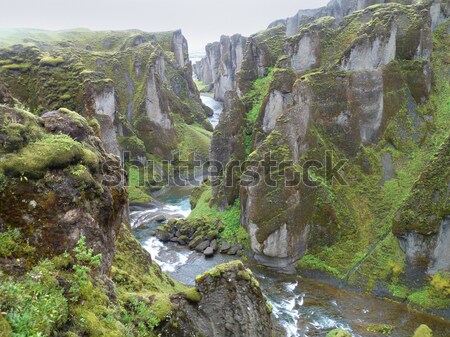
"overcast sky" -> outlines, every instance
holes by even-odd
[[[13,0],[0,0],[0,28],[38,28],[55,30],[73,28],[89,28],[95,30],[114,30],[135,28],[150,32],[170,30],[181,28],[189,42],[191,51],[201,49],[206,43],[216,41],[223,34],[230,35],[236,33],[247,35],[254,33],[266,28],[272,21],[294,15],[301,8],[315,8],[323,6],[329,0],[179,0]]]

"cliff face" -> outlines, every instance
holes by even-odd
[[[194,65],[194,71],[198,79],[213,88],[214,96],[216,100],[223,101],[225,93],[236,88],[237,74],[241,70],[244,54],[244,50],[246,46],[247,38],[237,34],[232,36],[222,36],[219,42],[212,43],[206,46],[206,57]]]
[[[436,160],[432,156],[448,137],[448,59],[448,23],[435,26],[446,17],[447,6],[438,2],[409,5],[393,3],[373,5],[359,11],[345,10],[341,16],[320,18],[303,22],[293,35],[282,39],[281,47],[266,49],[272,36],[279,44],[279,35],[286,33],[282,24],[249,38],[237,88],[240,98],[224,114],[234,114],[243,104],[247,113],[232,126],[236,133],[226,136],[231,139],[246,138],[246,168],[241,176],[240,192],[229,195],[225,191],[237,191],[236,186],[214,186],[212,190],[216,201],[225,209],[239,198],[241,209],[241,225],[247,229],[254,258],[261,263],[275,268],[294,267],[308,275],[326,275],[356,287],[372,290],[375,294],[394,297],[399,296],[425,308],[439,310],[448,307],[448,300],[435,281],[428,281],[427,272],[437,278],[449,271],[446,262],[448,239],[446,228],[446,179],[448,168],[440,151]],[[430,159],[445,172],[439,179],[425,169]],[[417,208],[420,195],[426,195],[425,200],[442,206]],[[212,147],[212,157],[221,158],[225,152],[219,147]],[[213,137],[213,144],[220,144],[223,130]],[[229,181],[233,176],[225,172],[221,182]],[[430,181],[430,185],[415,183],[416,179]],[[223,116],[218,131],[225,124],[229,117]],[[268,170],[275,162],[283,165]],[[436,7],[441,18],[436,22]]]
[[[18,42],[27,41],[27,45],[17,45],[0,50],[1,67],[0,72],[0,81],[4,83],[12,94],[33,111],[38,112],[65,107],[78,111],[87,118],[96,118],[100,125],[101,136],[107,150],[118,155],[121,150],[133,151],[133,155],[150,155],[160,159],[170,159],[171,153],[179,144],[190,141],[190,136],[184,132],[184,126],[197,124],[204,128],[212,130],[206,118],[206,111],[200,100],[199,94],[192,80],[192,70],[188,55],[187,42],[180,31],[153,34],[136,31],[112,32],[76,32],[54,33],[61,42],[47,41],[38,35],[36,41],[25,34],[14,36]]]
[[[2,267],[10,270],[26,268],[40,259],[64,253],[74,247],[81,236],[85,236],[89,245],[102,255],[101,273],[108,273],[114,257],[116,235],[120,227],[127,202],[127,195],[119,160],[108,153],[87,123],[81,116],[68,110],[59,110],[46,113],[39,118],[26,111],[0,106],[0,113],[0,173],[1,182],[0,195],[0,228],[2,232],[9,230],[20,230],[22,240],[38,250],[30,262],[27,255],[2,261]]]
[[[443,270],[450,270],[450,199],[450,172],[448,168],[450,161],[450,137],[441,146],[439,151],[414,185],[408,197],[394,218],[393,233],[398,237],[400,244],[405,252],[408,264],[412,266],[417,265],[418,260],[422,262],[428,273],[433,274]]]
[[[218,101],[223,101],[225,92],[229,90],[236,91],[242,98],[246,94],[255,80],[266,76],[269,68],[274,67],[278,60],[282,66],[288,56],[292,67],[299,72],[307,70],[312,67],[319,67],[319,59],[322,52],[318,34],[324,33],[319,29],[310,29],[312,25],[326,25],[330,30],[339,29],[341,22],[355,11],[359,11],[369,7],[391,2],[397,2],[411,5],[421,3],[417,1],[397,1],[333,0],[326,7],[310,10],[300,10],[295,16],[282,20],[278,20],[269,25],[268,30],[247,38],[236,35],[229,37],[223,36],[220,41],[206,46],[206,56],[194,66],[194,71],[198,79],[210,87]],[[429,6],[432,30],[445,21],[449,14],[449,5],[444,1],[430,1]],[[284,36],[289,37],[297,36],[297,41],[289,43],[283,47]],[[371,53],[378,53],[378,47],[376,42]],[[359,55],[362,61],[371,55]],[[302,31],[304,36],[300,37]]]
[[[166,331],[171,336],[187,336],[198,335],[215,337],[230,336],[266,337],[272,335],[271,309],[267,303],[259,287],[258,282],[253,276],[250,270],[246,269],[240,261],[236,261],[215,268],[203,275],[197,277],[196,284],[197,298],[183,296],[174,299],[175,305],[182,314],[173,318]]]
[[[301,27],[306,24],[310,23],[319,18],[324,17],[334,17],[337,25],[347,16],[356,11],[375,5],[394,2],[410,5],[422,3],[420,1],[412,0],[405,1],[367,0],[332,0],[325,6],[320,8],[309,10],[300,10],[295,16],[282,20],[278,20],[270,24],[269,29],[283,23],[286,28],[286,35],[291,36],[296,35]],[[444,22],[448,16],[448,4],[444,1],[430,1],[432,4],[430,10],[432,18],[432,26],[433,30],[440,24]]]

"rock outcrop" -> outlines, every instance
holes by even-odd
[[[123,220],[127,203],[126,186],[118,158],[108,153],[85,119],[76,113],[64,109],[43,114],[41,118],[22,110],[0,106],[0,125],[4,125],[0,131],[0,231],[19,230],[29,246],[36,247],[36,252],[29,261],[27,256],[17,256],[1,265],[8,270],[26,268],[38,260],[64,253],[75,247],[81,236],[86,237],[87,244],[102,255],[101,273],[109,273],[114,256],[116,237]]]
[[[219,101],[223,101],[225,97],[225,92],[236,89],[237,75],[241,68],[244,56],[244,52],[246,47],[247,38],[238,34],[231,36],[222,36],[219,42],[206,45],[206,56],[194,66],[194,71],[198,79],[204,83],[212,86],[215,99]]]
[[[215,171],[215,177],[212,177],[212,186],[217,203],[222,209],[227,206],[233,204],[239,193],[239,188],[236,183],[239,179],[237,175],[239,167],[245,159],[246,148],[245,145],[244,128],[246,111],[244,106],[236,94],[232,90],[225,95],[224,111],[220,117],[219,125],[216,127],[211,144],[211,154],[210,159]]]
[[[291,36],[296,35],[301,27],[319,18],[326,17],[334,17],[337,25],[347,16],[358,10],[362,10],[368,7],[387,3],[394,2],[405,4],[418,4],[421,2],[414,0],[405,1],[375,0],[332,0],[325,6],[320,8],[314,9],[301,10],[295,15],[286,19],[278,20],[270,24],[269,29],[281,24],[285,25],[286,29],[286,35]],[[439,0],[437,1],[430,1],[431,5],[432,25],[433,30],[440,24],[444,22],[449,13],[448,3]]]
[[[186,336],[197,335],[215,337],[229,336],[234,337],[267,337],[272,335],[271,309],[260,289],[257,281],[253,276],[250,270],[246,269],[239,260],[225,265],[220,265],[196,278],[196,296],[185,296],[173,298],[175,308],[180,314],[173,318],[167,328],[169,335]]]
[[[317,149],[321,137],[330,137],[338,153],[348,158],[357,156],[361,147],[377,143],[391,118],[397,113],[398,102],[407,99],[397,94],[391,95],[392,88],[401,87],[406,83],[413,84],[397,65],[391,61],[395,59],[416,68],[422,78],[413,85],[418,89],[414,99],[417,105],[427,99],[431,81],[429,66],[431,52],[430,17],[421,15],[422,9],[393,4],[385,7],[368,8],[345,18],[345,22],[334,33],[329,27],[335,20],[321,20],[310,25],[286,43],[285,50],[293,52],[287,58],[286,69],[276,70],[272,75],[272,82],[254,126],[250,160],[246,176],[254,172],[265,179],[241,189],[240,197],[243,214],[243,225],[247,227],[250,234],[252,247],[258,261],[271,266],[286,266],[301,257],[307,249],[311,234],[314,213],[311,206],[317,196],[315,191],[302,185],[293,187],[268,185],[267,167],[251,165],[265,160],[270,153],[276,161],[292,161],[292,165],[299,165],[306,158],[323,161]],[[240,134],[245,123],[234,117],[235,128],[223,126],[230,111],[234,111],[233,106],[225,111],[217,130],[227,129],[213,136],[212,158],[217,157],[226,164],[230,159],[223,157],[230,145],[215,145],[223,137],[232,139],[228,132],[234,131],[235,138]],[[256,63],[249,83],[264,75],[264,67],[259,68]],[[303,74],[309,71],[313,72],[298,79],[290,67],[296,72]],[[349,36],[348,25],[359,28]],[[313,71],[319,67],[328,67],[327,71]],[[221,188],[213,187],[217,196]],[[411,40],[410,36],[417,36],[417,40]],[[377,21],[369,20],[376,15]],[[414,59],[421,60],[419,65]],[[227,190],[232,191],[228,184]]]
[[[450,271],[450,172],[448,168],[450,161],[450,138],[448,138],[436,156],[427,168],[421,175],[413,187],[410,195],[398,212],[394,220],[393,232],[399,239],[401,247],[406,252],[407,263],[413,266],[419,264],[423,265],[429,274],[434,274],[439,271]]]

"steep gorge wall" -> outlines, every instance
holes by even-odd
[[[202,60],[197,62],[193,67],[197,78],[207,85],[210,85],[213,89],[215,100],[223,101],[226,92],[235,89],[237,80],[237,73],[241,70],[247,38],[238,34],[231,36],[222,36],[219,42],[215,42],[207,45],[205,49],[206,55]]]
[[[276,21],[269,25],[267,30],[246,38],[236,35],[230,38],[223,36],[219,42],[215,42],[206,46],[206,56],[194,66],[194,71],[198,79],[209,85],[217,100],[223,101],[225,92],[229,90],[237,91],[241,97],[246,94],[252,82],[267,75],[268,68],[275,67],[278,61],[282,64],[284,59],[279,56],[287,55],[292,58],[292,67],[298,71],[303,71],[317,63],[317,58],[321,51],[316,36],[307,35],[295,45],[283,47],[292,49],[288,51],[281,52],[284,36],[289,37],[298,35],[302,30],[307,32],[312,24],[322,24],[327,23],[330,29],[338,29],[341,22],[355,11],[359,11],[371,6],[392,2],[397,2],[403,4],[418,4],[423,3],[418,1],[395,1],[333,0],[327,6],[310,10],[300,10],[295,16],[285,19]],[[449,6],[447,1],[428,1],[430,10],[432,30],[444,22],[449,14]],[[313,30],[312,34],[320,33]]]
[[[420,175],[425,173],[427,160],[433,160],[433,154],[448,137],[448,58],[448,23],[435,27],[435,9],[439,6],[442,23],[447,8],[439,2],[426,4],[408,5],[393,3],[372,6],[341,18],[325,17],[304,24],[295,35],[282,38],[273,55],[264,50],[271,38],[285,33],[283,24],[249,38],[247,51],[240,74],[237,89],[242,101],[230,94],[228,106],[213,138],[213,144],[223,144],[222,138],[245,139],[247,164],[239,190],[224,183],[233,179],[225,173],[219,186],[215,181],[213,200],[225,210],[238,200],[241,208],[241,223],[247,230],[255,260],[265,265],[278,268],[295,266],[303,274],[333,278],[357,288],[368,289],[381,296],[400,297],[425,308],[437,310],[444,315],[448,302],[445,293],[427,276],[427,272],[438,276],[449,271],[445,262],[447,251],[446,211],[433,211],[419,216],[411,207],[396,217],[407,219],[429,217],[436,226],[423,237],[418,235],[408,219],[394,226],[397,211]],[[345,159],[347,163],[340,171],[346,181],[336,181],[325,172],[327,151],[332,151],[334,163]],[[316,166],[308,170],[314,189],[302,183],[292,186],[284,186],[285,176],[296,177],[305,172],[304,165],[313,160]],[[285,163],[281,175],[278,170],[267,173],[268,154],[274,160]],[[446,203],[445,182],[429,189],[439,190],[439,203]],[[260,180],[257,184],[247,184],[256,173],[267,181],[275,181],[277,185],[271,186]],[[212,147],[212,158],[224,156],[223,149]],[[227,127],[228,118],[236,114],[233,127]],[[449,168],[441,161],[438,165],[446,174]],[[229,162],[242,155],[225,157]]]

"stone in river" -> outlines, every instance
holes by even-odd
[[[206,248],[203,253],[204,253],[205,257],[210,257],[214,255],[214,251],[212,247],[211,246],[207,248]]]

